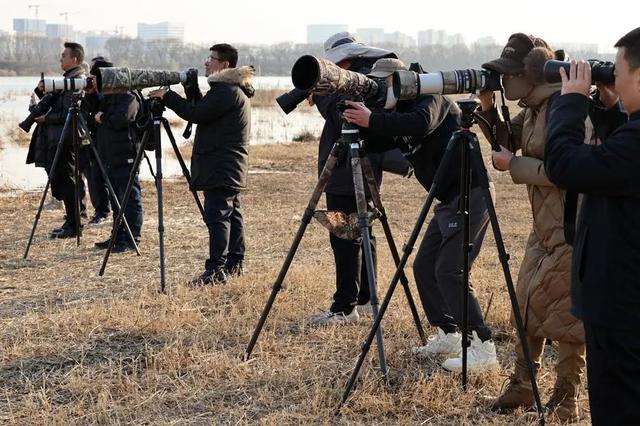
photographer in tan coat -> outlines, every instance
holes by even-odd
[[[524,257],[518,276],[516,292],[527,335],[532,358],[537,372],[540,366],[546,337],[558,342],[558,359],[555,369],[557,377],[552,396],[546,404],[547,409],[563,421],[578,420],[577,397],[585,364],[584,325],[570,313],[571,246],[566,243],[563,224],[565,192],[549,181],[544,170],[544,139],[548,108],[561,84],[549,84],[544,81],[542,71],[544,63],[556,56],[544,40],[520,33],[511,36],[500,57],[482,66],[501,73],[506,99],[517,100],[523,109],[512,119],[512,138],[510,142],[506,124],[498,115],[492,91],[480,94],[483,115],[492,125],[501,146],[514,148],[514,153],[505,148],[493,154],[493,162],[496,169],[509,172],[514,183],[526,185],[533,216],[533,228],[528,239]],[[534,399],[520,342],[516,346],[516,358],[515,369],[505,390],[491,408],[500,411],[533,406]],[[588,122],[586,142],[591,140],[593,127]],[[483,131],[487,136],[490,130],[482,126]]]

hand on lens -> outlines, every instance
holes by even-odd
[[[599,98],[603,105],[608,109],[609,109],[616,105],[619,99],[618,93],[615,90],[614,84],[610,85],[604,85],[603,83],[597,82],[596,84],[599,94]]]
[[[508,149],[501,147],[501,151],[492,151],[492,158],[493,164],[495,169],[502,171],[506,171],[510,169],[510,165],[512,160],[514,156]]]
[[[102,124],[102,122],[103,112],[101,111],[94,116],[95,121],[100,124]]]
[[[493,91],[483,90],[477,95],[478,99],[479,100],[481,105],[482,111],[486,111],[492,109],[494,106],[495,102],[494,93]]]
[[[163,99],[163,98],[168,91],[168,89],[164,88],[160,88],[162,89],[157,89],[150,92],[149,92],[148,96],[152,98],[154,98]]]
[[[343,116],[348,122],[356,125],[362,128],[368,128],[371,112],[362,102],[355,102],[347,100],[344,102],[351,107],[343,112]]]
[[[308,105],[310,106],[314,106],[315,104],[314,100],[313,99],[313,95],[309,95],[307,98]]]
[[[34,118],[34,121],[39,124],[41,124],[45,123],[46,117],[46,115],[41,115],[41,116]]]
[[[591,67],[586,61],[582,60],[578,63],[572,59],[568,76],[563,67],[560,70],[560,74],[562,82],[562,87],[561,94],[563,95],[571,93],[577,93],[585,96],[589,96],[591,88]]]

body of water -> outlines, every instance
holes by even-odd
[[[47,179],[43,169],[37,169],[32,165],[25,165],[27,146],[14,144],[8,132],[27,116],[30,96],[39,79],[38,75],[32,77],[0,77],[0,187],[25,190],[32,190],[44,187]],[[252,112],[251,144],[266,144],[290,142],[293,138],[305,132],[310,132],[319,136],[324,121],[315,109],[308,109],[297,110],[288,115],[284,114],[276,104],[272,107],[253,107]],[[254,86],[259,90],[280,89],[284,92],[292,87],[290,77],[255,77]],[[185,125],[173,111],[168,110],[163,114],[173,125],[173,133],[178,143],[185,143],[181,136]],[[167,176],[181,176],[181,170],[177,161],[172,155],[166,154],[163,160],[163,173]],[[163,150],[167,152],[172,151],[168,136],[163,132]],[[203,92],[207,90],[206,77],[199,77]],[[141,169],[143,179],[151,177],[144,165]]]

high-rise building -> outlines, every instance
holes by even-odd
[[[385,33],[383,28],[360,28],[356,30],[357,40],[362,43],[370,45],[379,45],[385,41]]]
[[[384,39],[385,43],[391,44],[395,46],[406,47],[412,47],[416,45],[416,42],[414,38],[407,35],[398,31],[390,33],[384,33]]]
[[[62,24],[46,24],[46,36],[50,38],[60,38],[68,40],[75,38],[75,34],[72,25]]]
[[[41,19],[17,18],[13,18],[13,29],[18,35],[22,35],[47,36],[47,28],[46,21]]]
[[[498,45],[498,44],[494,37],[490,36],[479,37],[474,43],[480,46],[493,46]]]
[[[328,38],[337,33],[342,32],[348,31],[348,25],[336,24],[311,24],[307,26],[307,43],[312,44],[321,44],[325,42]]]
[[[182,42],[184,41],[184,24],[175,22],[162,22],[154,24],[137,23],[137,32],[138,38],[146,41],[155,40],[166,40],[171,39],[178,40]]]

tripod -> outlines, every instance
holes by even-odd
[[[281,289],[284,280],[305,232],[314,214],[315,209],[338,161],[348,148],[350,153],[359,227],[361,232],[365,263],[370,292],[371,305],[374,317],[378,316],[378,302],[376,286],[376,278],[371,247],[371,240],[370,229],[363,175],[366,179],[375,209],[375,214],[380,220],[394,261],[397,265],[400,260],[378,189],[370,162],[363,151],[363,142],[360,138],[358,128],[353,125],[343,121],[341,133],[342,137],[334,145],[312,193],[311,198],[305,210],[298,230],[272,289],[270,296],[263,310],[244,355],[245,360],[249,359],[277,295]],[[399,279],[403,285],[410,309],[421,341],[426,345],[426,339],[415,304],[408,285],[408,280],[404,274],[400,274]],[[382,329],[377,328],[375,333],[377,344],[380,366],[385,382],[388,380]]]
[[[469,254],[471,250],[470,241],[469,201],[471,188],[471,171],[475,170],[487,208],[516,324],[517,332],[527,364],[529,376],[539,417],[540,424],[544,424],[544,416],[532,360],[521,314],[519,309],[513,282],[508,264],[509,258],[505,248],[490,190],[487,172],[481,154],[478,138],[470,129],[475,122],[475,111],[477,104],[475,100],[464,100],[457,102],[462,111],[462,129],[457,131],[452,135],[428,193],[427,197],[422,206],[416,223],[410,235],[387,292],[374,321],[346,387],[340,406],[346,402],[357,378],[362,365],[388,306],[398,281],[403,274],[403,270],[413,249],[435,197],[441,180],[449,168],[453,153],[457,147],[461,147],[461,178],[459,210],[463,217],[463,275],[464,284],[462,330],[462,386],[466,391],[467,383],[467,349],[469,345],[469,326],[468,309],[469,285]]]
[[[155,99],[142,101],[149,103],[150,116],[134,161],[131,173],[124,193],[122,205],[114,222],[108,247],[104,256],[99,276],[104,275],[108,260],[115,243],[118,228],[124,217],[124,212],[129,200],[131,192],[143,158],[145,154],[145,149],[150,139],[155,152],[156,164],[155,182],[157,194],[158,224],[160,268],[160,291],[164,294],[166,285],[164,234],[164,226],[162,174],[162,154],[161,131],[163,127],[168,136],[184,176],[191,188],[191,176],[180,152],[167,119],[162,116],[165,109],[161,102]],[[197,206],[204,220],[204,209],[196,191],[191,189]]]
[[[73,93],[72,102],[68,111],[60,138],[57,144],[56,151],[50,168],[46,185],[42,195],[25,252],[22,259],[27,259],[44,204],[48,190],[55,174],[56,167],[61,157],[65,141],[65,137],[70,129],[72,133],[72,144],[74,155],[74,196],[75,200],[74,207],[74,214],[76,229],[76,242],[79,247],[82,229],[80,221],[80,192],[79,155],[78,122],[80,111],[81,93]],[[107,175],[106,170],[102,162],[95,146],[90,140],[90,134],[85,135],[89,140],[88,144],[91,148],[110,195],[118,210],[120,205],[112,185]],[[132,234],[129,224],[125,221],[124,226],[128,237],[138,255],[140,255],[139,249]]]

